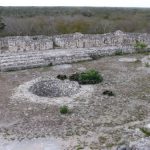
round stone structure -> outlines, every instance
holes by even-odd
[[[89,85],[79,85],[78,82],[74,81],[66,80],[60,80],[54,77],[50,77],[44,76],[45,77],[40,77],[24,83],[20,85],[14,91],[14,92],[11,97],[12,101],[17,101],[19,102],[24,101],[28,101],[34,103],[46,104],[55,105],[64,105],[73,106],[79,103],[78,98],[85,98],[92,96],[92,94],[94,90],[93,86]]]
[[[43,80],[36,83],[32,85],[29,89],[29,91],[30,91],[34,94],[39,96],[48,97],[55,97],[70,96],[74,94],[78,93],[79,89],[80,89],[80,85],[76,82],[74,81],[64,80],[64,81],[57,79],[46,79],[48,80]]]

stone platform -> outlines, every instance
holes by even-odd
[[[51,50],[26,52],[27,53],[22,52],[16,53],[8,53],[0,54],[0,71],[9,71],[16,70],[27,69],[31,68],[48,66],[61,64],[78,62],[81,61],[92,60],[102,56],[106,56],[115,54],[116,52],[120,51],[123,53],[130,53],[134,52],[134,51],[133,47],[125,47],[121,49],[119,47],[115,46],[106,46],[108,47],[98,48],[86,48],[66,49],[57,49]]]
[[[18,70],[31,68],[47,66],[68,63],[72,63],[82,61],[95,59],[102,56],[117,54],[126,53],[132,53],[135,51],[134,47],[137,42],[140,42],[146,44],[147,48],[150,49],[150,34],[142,33],[125,33],[121,31],[117,31],[113,33],[99,34],[83,34],[79,33],[69,34],[50,36],[27,36],[5,37],[0,37],[0,71]]]

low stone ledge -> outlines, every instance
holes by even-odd
[[[38,52],[39,53],[34,52],[20,53],[22,52],[18,53],[12,55],[11,53],[7,54],[0,54],[0,59],[1,57],[0,64],[0,71],[5,71],[16,70],[27,69],[31,68],[47,66],[63,64],[70,63],[78,62],[81,61],[92,60],[99,57],[104,56],[114,55],[116,52],[121,51],[121,53],[132,53],[136,50],[133,49],[133,47],[126,47],[122,48],[114,46],[112,47],[108,46],[110,47],[96,48],[89,48],[71,49],[67,50],[65,49],[61,49]]]

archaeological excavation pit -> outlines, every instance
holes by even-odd
[[[29,88],[29,91],[38,96],[47,97],[53,98],[54,97],[61,97],[66,96],[70,97],[70,96],[78,93],[80,88],[80,86],[77,82],[73,81],[66,80],[64,81],[56,79],[48,79],[46,80],[42,80],[35,83]]]

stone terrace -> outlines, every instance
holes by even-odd
[[[0,71],[16,70],[32,68],[36,67],[54,65],[66,63],[71,63],[75,62],[95,59],[95,57],[114,54],[118,51],[121,51],[125,53],[132,53],[135,51],[134,46],[135,41],[142,41],[150,47],[150,34],[143,34],[135,33],[137,34],[128,33],[124,33],[121,31],[117,31],[113,33],[90,35],[86,34],[84,35],[80,33],[62,35],[58,35],[50,37],[46,36],[24,36],[10,37],[0,38]]]

